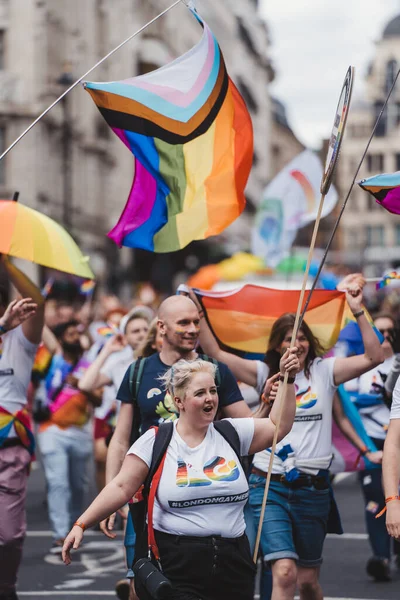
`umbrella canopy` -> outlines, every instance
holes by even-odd
[[[0,200],[0,253],[6,254],[31,261],[43,266],[62,271],[88,279],[93,279],[94,275],[88,263],[89,257],[83,256],[76,243],[63,227],[45,215],[14,201]]]

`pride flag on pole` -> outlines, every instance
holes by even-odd
[[[389,174],[387,173],[373,176],[358,182],[358,185],[364,190],[370,193],[376,200],[376,202],[388,211],[394,214],[400,214],[400,171]]]
[[[254,285],[245,285],[241,289],[225,292],[213,292],[201,290],[194,290],[202,305],[214,334],[220,343],[235,353],[249,356],[263,356],[266,351],[271,330],[275,320],[285,313],[296,313],[300,292],[299,290],[277,290]],[[349,323],[355,320],[347,303],[344,292],[328,290],[314,290],[305,317],[305,321],[326,351],[334,346],[342,329]]]
[[[108,124],[135,156],[135,175],[127,203],[117,224],[107,235],[120,246],[136,247],[156,252],[167,252],[181,249],[192,241],[206,238],[220,233],[240,215],[245,205],[244,191],[252,163],[253,139],[251,120],[244,101],[228,75],[219,45],[211,30],[195,11],[190,10],[204,29],[200,42],[184,55],[163,67],[144,75],[120,81],[105,83],[84,82],[85,86]]]

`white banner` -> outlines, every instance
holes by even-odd
[[[263,199],[258,209],[252,233],[252,253],[263,258],[267,266],[275,267],[288,255],[298,230],[316,219],[320,198],[320,187],[323,174],[323,167],[317,155],[312,150],[305,150],[296,157],[269,183],[264,192]],[[338,194],[332,185],[324,201],[322,217],[326,216],[332,211],[338,200]]]

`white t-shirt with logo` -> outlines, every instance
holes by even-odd
[[[304,371],[297,374],[295,383],[296,395],[296,412],[294,422],[290,433],[277,444],[275,456],[278,452],[282,458],[274,458],[272,473],[284,473],[294,466],[299,470],[311,474],[317,474],[320,469],[329,469],[332,457],[332,408],[334,394],[337,388],[334,383],[333,373],[336,357],[323,359],[318,358],[313,361],[310,370],[310,378],[305,377]],[[257,389],[261,393],[265,382],[268,377],[269,369],[265,363],[257,360]],[[270,459],[270,451],[266,450],[256,454],[254,460],[254,466],[267,473]],[[289,445],[295,455],[284,461],[284,448],[289,449]]]
[[[134,360],[134,350],[128,345],[121,350],[110,355],[106,360],[100,371],[100,373],[108,377],[112,382],[116,390],[118,390],[121,384],[125,374],[128,368]]]
[[[113,382],[109,385],[105,386],[102,399],[102,404],[95,409],[95,417],[99,419],[104,419],[108,414],[115,402],[117,405],[117,412],[119,409],[120,401],[116,400],[117,393],[127,369],[134,360],[134,353],[131,346],[127,345],[126,347],[119,351],[110,355],[106,360],[100,371],[100,373],[108,377]]]
[[[23,333],[22,326],[19,326],[14,329],[2,335],[0,343],[0,405],[8,411],[14,413],[24,407],[27,402],[27,392],[30,381],[32,368],[38,345],[30,342]]]
[[[243,509],[248,497],[249,490],[247,480],[236,454],[222,435],[211,424],[203,441],[196,448],[191,448],[186,444],[177,431],[176,426],[180,420],[176,420],[171,441],[167,453],[154,505],[153,524],[155,530],[175,535],[188,535],[197,536],[220,535],[224,537],[234,538],[243,535],[245,528]],[[254,435],[254,418],[240,418],[228,419],[235,428],[239,436],[242,455],[247,455]],[[155,436],[155,429],[150,429],[133,444],[127,453],[137,455],[150,467]]]
[[[400,419],[400,377],[399,377],[396,382],[393,392],[392,399],[392,403],[390,413],[390,419]]]
[[[364,427],[368,436],[377,439],[385,439],[390,418],[390,411],[382,399],[378,397],[377,403],[370,406],[366,406],[361,408],[357,407],[359,413]],[[384,388],[384,383],[388,374],[392,367],[394,360],[394,356],[391,356],[377,367],[365,373],[358,378],[350,381],[345,384],[345,389],[351,394],[353,390],[360,394],[379,394],[379,388]],[[379,387],[374,388],[374,384]]]

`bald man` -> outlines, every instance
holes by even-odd
[[[160,305],[158,313],[158,326],[163,339],[162,350],[146,359],[138,393],[137,401],[140,411],[142,435],[150,427],[159,425],[164,420],[178,418],[172,399],[162,388],[159,377],[175,363],[181,359],[196,360],[198,355],[195,349],[199,334],[200,317],[196,306],[188,297],[176,295],[168,298]],[[106,477],[108,483],[119,471],[130,444],[134,410],[129,383],[129,367],[118,391],[117,399],[121,401],[121,408],[119,413],[115,431],[110,444],[107,456]],[[220,384],[218,389],[219,403],[223,416],[232,418],[253,416],[245,403],[232,373],[225,364],[219,363]]]

